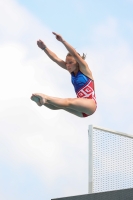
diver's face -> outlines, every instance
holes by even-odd
[[[67,69],[70,73],[75,71],[76,69],[77,71],[78,65],[78,64],[76,60],[71,56],[67,56],[66,59],[66,67]]]

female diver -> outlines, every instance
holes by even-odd
[[[63,109],[64,110],[79,117],[86,117],[93,114],[96,111],[97,105],[95,96],[94,81],[92,74],[92,73],[89,68],[87,63],[85,61],[85,54],[81,57],[79,53],[77,53],[75,49],[62,38],[62,36],[53,32],[53,33],[56,37],[56,39],[62,43],[65,46],[69,53],[67,55],[65,61],[57,57],[57,55],[50,50],[44,43],[43,41],[39,40],[37,42],[38,47],[42,49],[48,56],[49,58],[55,62],[61,67],[66,70],[71,74],[71,80],[75,90],[77,97],[78,98],[61,98],[53,97],[40,93],[33,93],[30,99],[36,102],[38,106],[42,106],[43,105],[53,110]]]

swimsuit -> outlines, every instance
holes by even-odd
[[[96,100],[94,86],[94,81],[85,75],[79,70],[77,74],[75,75],[72,71],[71,76],[71,81],[74,87],[75,91],[77,95],[77,98],[82,98],[93,99],[97,105]],[[84,117],[90,116],[89,115],[85,113],[81,113],[83,114],[83,118]]]

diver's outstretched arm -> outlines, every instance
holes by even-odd
[[[75,59],[80,65],[80,66],[84,67],[88,67],[87,62],[86,64],[85,60],[82,59],[82,58],[72,46],[62,38],[62,36],[54,32],[52,32],[56,37],[57,40],[64,44],[64,45],[69,52]]]
[[[91,78],[92,80],[93,78],[92,73],[90,69],[89,68],[88,64],[86,62],[77,52],[71,45],[62,38],[62,36],[54,32],[53,33],[56,37],[56,39],[62,43],[63,45],[64,43],[64,45],[69,52],[79,64],[79,68],[82,73],[87,74],[87,76]]]
[[[57,55],[48,48],[42,40],[38,40],[37,43],[38,47],[43,50],[44,50],[44,51],[48,56],[51,60],[55,62],[64,69],[67,69],[64,61],[59,58],[58,57]]]
[[[62,36],[54,32],[52,32],[56,37],[57,40],[64,44],[64,45],[71,55],[74,56],[77,54],[76,50],[69,44],[64,40]]]

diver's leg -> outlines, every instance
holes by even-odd
[[[94,100],[93,99],[79,98],[60,98],[48,96],[40,93],[36,93],[34,94],[33,94],[31,98],[34,96],[38,97],[40,100],[40,105],[50,104],[63,109],[63,108],[67,109],[71,109],[81,113],[85,113],[89,115],[93,114],[95,112],[96,108],[96,104]]]
[[[51,104],[46,103],[42,105],[44,105],[44,106],[52,110],[57,110],[61,109],[66,111],[79,117],[83,117],[82,113],[68,108],[63,108],[57,107]],[[42,106],[40,102],[40,100],[38,100],[35,98],[32,99],[31,97],[31,99],[36,102],[38,106]],[[37,101],[35,101],[35,100],[36,100]]]

